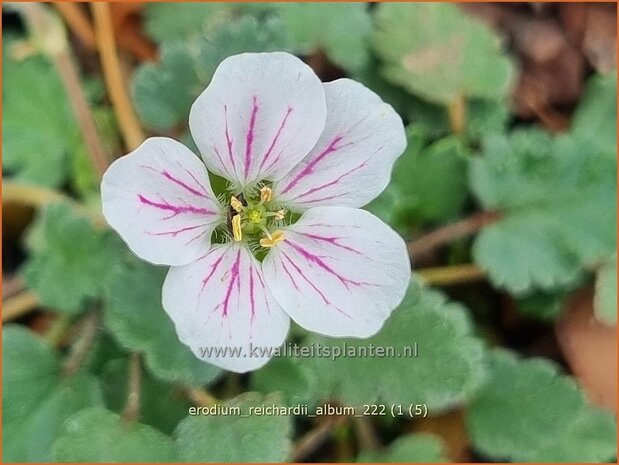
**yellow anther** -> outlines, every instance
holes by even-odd
[[[232,225],[233,234],[234,240],[238,242],[242,240],[241,218],[242,217],[238,214],[233,216],[231,221]]]
[[[272,189],[266,186],[265,186],[260,189],[260,199],[261,203],[263,203],[271,201],[272,197]]]
[[[235,196],[231,196],[230,203],[231,207],[238,213],[240,213],[243,209],[243,205]]]
[[[270,248],[274,246],[278,243],[284,240],[284,232],[280,230],[277,230],[270,234],[270,237],[267,237],[260,239],[260,244],[263,248],[264,247]]]
[[[283,209],[281,209],[277,211],[274,217],[276,221],[277,220],[283,220],[285,216],[286,211]]]

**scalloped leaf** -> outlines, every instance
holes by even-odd
[[[616,436],[614,422],[611,416],[587,405],[583,394],[573,378],[560,374],[557,366],[548,360],[539,358],[524,360],[505,350],[494,350],[489,357],[489,371],[488,382],[478,390],[467,412],[467,426],[474,447],[488,457],[500,460],[510,459],[517,462],[536,461],[564,462],[587,461],[591,458],[606,460],[613,457],[616,446]]]
[[[241,414],[203,415],[189,416],[178,425],[175,435],[180,460],[187,462],[278,462],[285,461],[290,452],[292,428],[291,417],[282,415],[262,415],[250,414],[250,408],[277,405],[281,405],[279,396],[270,396],[264,397],[250,392],[237,397],[220,406],[221,409],[238,408]]]
[[[77,313],[86,309],[89,303],[102,296],[104,288],[111,278],[113,269],[122,258],[124,251],[121,241],[108,230],[95,229],[90,219],[76,213],[70,205],[61,203],[49,205],[39,212],[29,232],[30,239],[27,243],[30,254],[23,267],[23,273],[26,284],[37,293],[42,304],[60,312]]]
[[[408,139],[408,146],[406,150],[395,163],[390,184],[380,196],[365,207],[395,229],[405,232],[413,225],[423,222],[439,222],[455,218],[461,211],[467,196],[466,179],[461,175],[466,169],[466,150],[460,139],[454,136],[444,138],[432,143],[428,143],[428,135],[424,127],[414,124],[407,127]]]
[[[586,267],[596,264],[614,251],[616,231],[616,160],[601,152],[585,140],[569,135],[554,139],[542,132],[533,129],[514,132],[510,137],[495,135],[484,140],[483,156],[469,159],[469,185],[481,203],[487,210],[499,210],[502,214],[501,220],[483,229],[477,238],[473,248],[474,259],[486,271],[494,284],[516,293],[555,289],[576,284]]]
[[[445,446],[442,440],[435,435],[424,433],[419,433],[402,436],[391,443],[384,451],[374,452],[364,451],[357,457],[357,462],[362,463],[444,463],[449,461],[445,454]]]
[[[51,187],[61,186],[68,176],[70,155],[79,143],[79,130],[67,99],[66,94],[59,77],[51,63],[41,56],[37,56],[19,60],[13,57],[12,48],[18,41],[8,39],[3,47],[3,81],[2,160],[3,170],[10,174],[14,172],[14,179],[25,182]]]
[[[505,96],[514,73],[513,66],[502,50],[501,42],[486,25],[465,15],[457,5],[443,3],[384,3],[377,6],[375,31],[373,41],[375,50],[384,62],[380,72],[390,81],[404,87],[410,92],[431,101],[447,104],[459,97],[500,98]]]
[[[319,50],[324,51],[330,60],[349,71],[358,71],[368,62],[369,54],[367,41],[372,28],[372,21],[368,11],[368,5],[364,3],[337,3],[289,2],[276,4],[276,10],[285,27],[293,47],[297,53],[308,55]]]
[[[53,457],[56,462],[80,462],[85,463],[116,462],[132,463],[141,462],[176,462],[176,456],[175,446],[172,439],[149,426],[138,423],[126,423],[119,415],[102,408],[90,408],[80,411],[70,417],[65,424],[63,433],[55,442],[53,448]]]
[[[152,266],[132,258],[122,272],[116,273],[107,289],[104,309],[105,315],[105,323],[121,346],[130,351],[142,352],[148,367],[154,375],[165,381],[178,381],[196,385],[209,382],[215,379],[221,370],[196,358],[186,346],[179,342],[172,323],[162,308],[161,299],[161,291],[166,269]]]
[[[52,444],[59,434],[64,421],[73,413],[88,406],[102,405],[103,399],[97,380],[89,374],[79,373],[67,378],[61,378],[58,354],[31,331],[16,325],[8,325],[3,328],[3,381],[3,462],[52,462],[51,449]]]
[[[229,56],[244,52],[262,52],[286,49],[285,34],[281,22],[272,19],[259,21],[252,17],[243,17],[236,21],[228,22],[216,27],[208,36],[198,35],[183,41],[164,42],[161,48],[160,63],[145,63],[136,70],[132,84],[132,95],[137,112],[144,123],[157,130],[165,130],[180,124],[186,127],[191,104],[206,87],[219,63]]]
[[[572,118],[571,131],[577,138],[587,139],[602,151],[616,158],[617,124],[617,78],[616,71],[605,75],[593,75],[587,82],[585,91]]]
[[[396,309],[378,334],[368,339],[345,339],[336,341],[323,337],[312,337],[309,341],[329,348],[333,347],[341,350],[345,343],[347,354],[352,348],[373,347],[393,348],[395,356],[375,357],[366,356],[332,358],[318,357],[312,362],[322,384],[323,398],[332,395],[345,404],[359,406],[377,401],[393,404],[425,403],[431,414],[448,408],[461,402],[468,397],[483,379],[483,344],[472,333],[467,310],[459,304],[447,301],[442,293],[412,283],[401,305]],[[407,355],[416,342],[418,350],[418,357]]]

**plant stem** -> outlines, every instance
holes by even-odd
[[[486,276],[483,270],[473,264],[465,264],[461,265],[456,265],[441,267],[420,269],[415,272],[428,284],[434,286],[440,286],[451,285],[474,281],[483,280]]]
[[[198,406],[205,407],[211,407],[216,405],[221,402],[216,398],[209,392],[203,388],[193,387],[186,388],[186,392],[189,397],[194,404]]]
[[[67,358],[63,366],[62,372],[65,377],[71,376],[77,372],[80,366],[91,347],[94,342],[97,330],[98,320],[97,310],[91,310],[83,320],[80,337],[73,345]]]
[[[327,440],[331,437],[333,430],[344,423],[348,420],[348,416],[333,416],[335,417],[330,417],[308,432],[296,442],[291,457],[291,462],[299,462],[303,460],[311,454]]]
[[[113,104],[126,147],[132,151],[144,141],[145,136],[136,117],[125,87],[120,62],[118,57],[109,3],[105,2],[93,2],[91,6],[95,24],[97,42],[104,76],[108,93]]]
[[[59,74],[87,147],[93,165],[98,174],[102,175],[109,164],[105,150],[97,129],[95,121],[82,87],[77,69],[70,54],[65,32],[59,20],[55,20],[50,10],[45,11],[41,5],[33,3],[25,3],[23,8],[31,33],[35,38],[38,46],[52,61]]]
[[[2,322],[11,321],[24,315],[35,309],[39,304],[38,296],[33,291],[26,290],[3,301],[2,306]]]
[[[380,450],[382,447],[374,429],[374,425],[372,423],[371,418],[364,416],[360,417],[354,417],[353,422],[356,434],[359,440],[360,446],[364,449],[375,451]]]
[[[72,320],[71,316],[66,314],[58,314],[43,337],[50,345],[55,347],[60,345],[64,338],[67,330],[70,327]]]
[[[135,352],[131,354],[129,365],[129,376],[127,400],[121,417],[127,422],[132,423],[138,421],[139,417],[141,385],[141,374],[140,355]]]
[[[427,254],[436,248],[472,234],[478,231],[487,225],[497,221],[501,217],[500,213],[491,211],[480,212],[457,222],[439,228],[409,243],[408,248],[409,254],[414,257],[420,255]]]
[[[451,128],[452,132],[458,135],[464,134],[466,130],[466,101],[464,97],[460,94],[453,99],[453,101],[448,104],[448,114]]]

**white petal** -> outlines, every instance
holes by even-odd
[[[185,146],[169,138],[156,137],[148,139],[133,152],[115,161],[104,174],[101,187],[103,213],[108,222],[120,235],[136,255],[154,264],[181,265],[191,262],[205,253],[209,246],[211,234],[215,226],[225,219],[212,191],[204,164]]]
[[[401,237],[377,218],[366,211],[342,207],[316,207],[305,212],[298,222],[284,230],[285,239],[274,247],[264,259],[263,269],[267,285],[284,310],[300,325],[307,329],[329,336],[369,337],[377,332],[393,310],[402,300],[410,280],[410,264],[405,244]]]
[[[406,146],[406,138],[402,120],[391,106],[383,102],[379,96],[361,84],[348,79],[341,79],[324,84],[327,104],[327,119],[325,129],[317,144],[301,163],[274,185],[273,190],[276,199],[297,210],[302,210],[321,205],[336,205],[354,207],[363,206],[378,195],[387,185],[394,162],[403,152]]]
[[[189,123],[192,135],[209,170],[244,187],[262,179],[274,180],[291,170],[309,151],[315,144],[324,128],[326,113],[324,92],[321,82],[312,70],[295,56],[281,52],[268,53],[247,53],[229,57],[219,65],[208,87],[195,101],[190,112]]]
[[[180,341],[188,346],[197,357],[230,371],[243,372],[254,370],[265,364],[285,339],[289,328],[289,318],[266,288],[260,265],[247,248],[236,243],[213,245],[206,255],[194,263],[181,267],[171,267],[163,286],[163,306],[173,321]],[[235,354],[235,350],[242,351]]]

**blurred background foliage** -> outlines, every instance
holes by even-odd
[[[428,462],[447,461],[613,461],[616,454],[616,7],[612,4],[568,4],[245,3],[61,4],[3,6],[3,462],[110,461],[359,461]],[[189,107],[225,57],[239,52],[285,50],[304,58],[324,81],[346,76],[363,82],[396,108],[407,125],[408,148],[396,164],[389,187],[367,207],[407,239],[416,276],[407,296],[379,334],[369,340],[345,340],[350,345],[420,345],[420,358],[275,359],[257,372],[240,376],[200,362],[179,342],[159,300],[165,270],[138,261],[104,224],[100,212],[98,186],[101,169],[150,135],[167,135],[193,146],[187,127]],[[426,404],[428,417],[284,417],[187,416],[189,406],[320,405],[327,401],[333,405]],[[294,328],[288,341],[304,344],[338,342]]]

